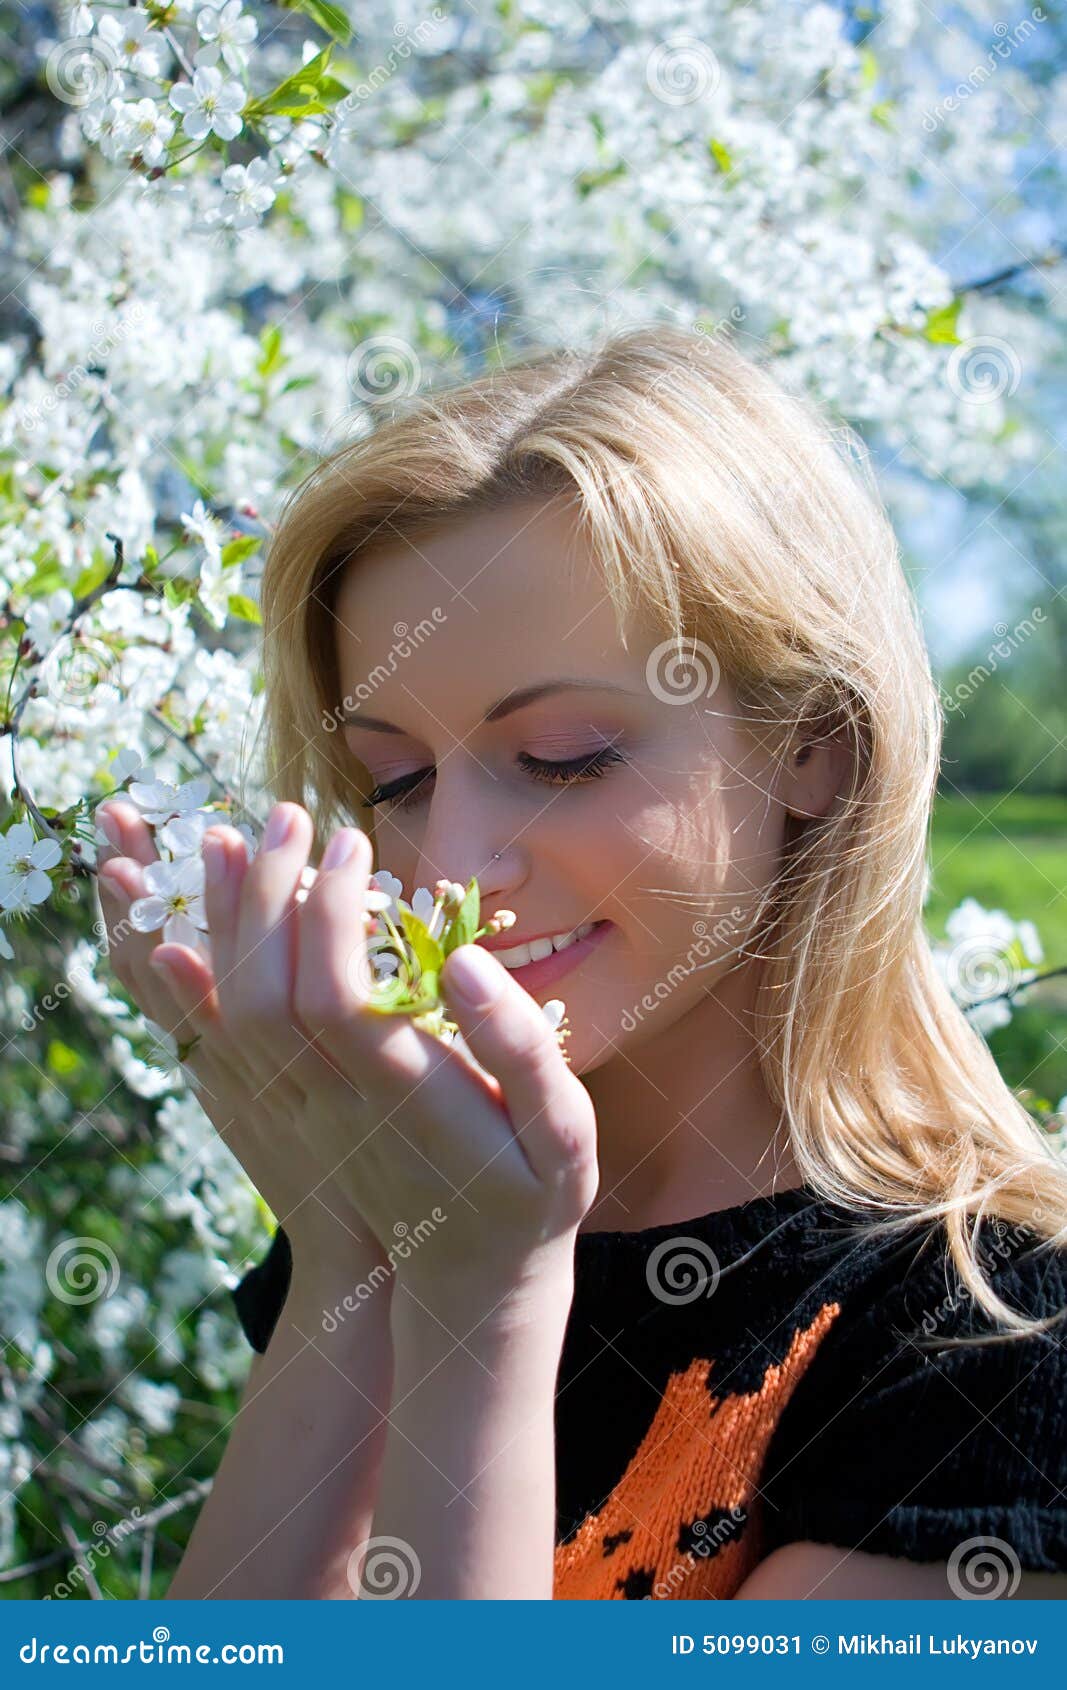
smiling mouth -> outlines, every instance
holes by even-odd
[[[610,920],[601,920],[583,924],[574,932],[583,934],[557,950],[554,944],[551,952],[540,957],[531,957],[526,961],[507,962],[508,951],[493,953],[527,990],[533,990],[543,984],[549,984],[582,962],[614,926]],[[516,947],[514,952],[518,957],[529,953],[530,947]]]

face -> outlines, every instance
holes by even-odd
[[[341,696],[356,702],[343,732],[373,784],[360,796],[375,798],[376,862],[403,880],[404,896],[443,877],[462,883],[477,875],[484,918],[500,907],[515,911],[516,923],[502,942],[571,933],[587,922],[599,924],[587,939],[516,972],[536,1000],[564,999],[572,1031],[566,1052],[579,1075],[666,1036],[738,962],[736,956],[760,894],[774,875],[786,812],[774,786],[774,770],[743,736],[726,676],[697,690],[694,670],[674,671],[663,631],[638,619],[628,622],[623,646],[601,573],[580,534],[573,505],[559,499],[526,502],[471,518],[429,537],[376,547],[349,568],[336,603]],[[523,699],[528,690],[559,682],[581,683]]]

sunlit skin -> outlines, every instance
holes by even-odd
[[[631,617],[624,649],[603,579],[567,500],[531,501],[474,517],[419,541],[378,545],[347,572],[336,601],[341,694],[355,703],[343,732],[376,791],[430,769],[405,806],[394,800],[375,805],[377,858],[410,888],[477,875],[485,909],[513,909],[516,936],[567,931],[586,920],[608,919],[615,925],[584,963],[534,996],[564,998],[572,1031],[566,1051],[597,1107],[601,1184],[584,1227],[633,1229],[709,1212],[800,1181],[760,1074],[751,1027],[756,964],[737,956],[760,893],[774,877],[787,809],[821,814],[843,773],[842,755],[831,745],[814,745],[796,765],[791,742],[784,772],[742,735],[728,679],[682,703],[665,689],[663,659],[647,677],[648,658],[664,645],[663,629]],[[587,759],[607,745],[622,755],[598,777],[550,786],[518,764],[520,754],[545,762]],[[595,683],[595,690],[557,691],[486,725],[481,719],[504,696],[560,678]],[[433,630],[390,663],[399,605],[407,627]]]

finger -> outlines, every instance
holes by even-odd
[[[131,903],[147,894],[141,865],[126,857],[115,857],[98,870],[97,885],[105,926],[109,966],[145,1015],[165,1026],[164,1015],[168,1007],[166,997],[148,965],[159,936],[158,932],[142,932],[134,927],[128,917]]]
[[[106,861],[116,856],[128,856],[145,866],[159,859],[151,831],[136,807],[129,800],[111,799],[98,806],[95,817],[110,841],[108,847],[104,848],[97,862]]]
[[[596,1123],[592,1099],[565,1061],[554,1032],[537,1003],[483,945],[466,944],[449,953],[442,972],[442,985],[450,1011],[473,1056],[499,1081],[504,1107],[533,1172],[545,1183],[555,1184],[564,1171],[583,1187],[596,1168]]]
[[[225,949],[215,972],[224,1016],[234,1032],[245,1041],[271,1084],[288,1074],[300,1085],[307,1077],[307,1062],[311,1060],[321,1081],[321,1062],[295,1018],[292,1001],[297,942],[295,922],[299,906],[295,900],[314,834],[311,818],[301,805],[284,802],[272,809],[259,851],[249,864],[240,836],[229,830],[228,880],[220,904],[226,935]],[[207,915],[214,939],[214,925],[210,907]],[[238,841],[244,863],[236,857]]]
[[[215,980],[224,1005],[230,997],[237,951],[237,935],[242,885],[249,866],[245,842],[235,828],[219,824],[204,831],[201,850],[205,868],[204,905],[211,941]]]
[[[217,1030],[221,1021],[220,1006],[212,969],[204,958],[185,946],[168,942],[156,946],[150,961],[151,968],[158,973],[172,999],[180,1020],[167,1026],[182,1041]]]
[[[370,841],[358,827],[342,827],[333,834],[324,852],[313,883],[299,909],[294,1003],[304,1023],[317,1028],[339,1020],[348,1020],[368,1001],[371,987],[363,915],[373,857]]]

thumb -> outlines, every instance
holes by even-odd
[[[498,1082],[504,1106],[535,1176],[555,1187],[568,1172],[584,1187],[590,1171],[595,1180],[586,1207],[595,1193],[596,1153],[596,1113],[588,1092],[565,1062],[554,1029],[538,1004],[484,946],[469,944],[457,947],[447,958],[440,976],[448,1007],[472,1056]]]

